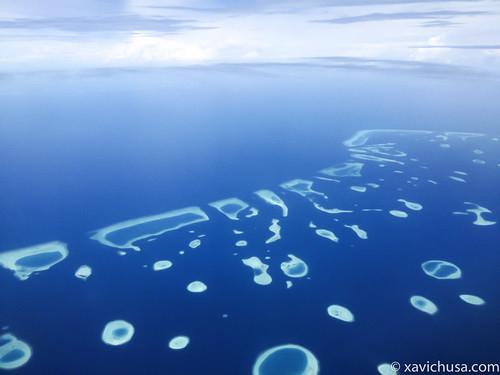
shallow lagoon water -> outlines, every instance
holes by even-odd
[[[302,72],[286,79],[257,73],[250,79],[225,71],[208,74],[176,70],[176,79],[138,74],[53,80],[41,77],[39,84],[2,81],[0,159],[2,175],[1,252],[56,240],[67,243],[70,255],[45,271],[32,272],[28,280],[20,282],[10,269],[0,269],[3,298],[0,322],[33,349],[33,356],[15,372],[22,374],[52,373],[93,374],[121,372],[161,374],[243,374],[251,372],[259,354],[282,343],[294,343],[312,352],[323,374],[376,374],[378,364],[406,359],[421,361],[437,358],[493,362],[498,355],[498,275],[491,265],[498,263],[498,224],[475,225],[474,203],[491,211],[482,213],[484,221],[498,222],[498,151],[497,110],[472,103],[456,106],[469,91],[496,104],[495,90],[474,90],[474,83],[390,75],[379,78],[364,72],[362,79],[349,72],[320,74],[301,80]],[[114,347],[103,344],[99,337],[106,321],[121,316],[134,324],[136,334],[126,345]],[[448,281],[428,277],[421,268],[423,261],[440,259],[452,262],[463,271],[462,278]],[[290,253],[307,262],[311,272],[287,288],[288,277],[279,268]],[[208,203],[235,197],[250,206],[236,214],[236,221]],[[427,296],[440,308],[434,317],[413,309],[408,301],[412,295]],[[330,317],[326,310],[331,303],[340,303],[354,313],[355,321],[349,324]],[[191,343],[185,350],[171,351],[166,343],[179,333],[190,336]],[[185,290],[192,280],[202,280],[210,289],[196,296]],[[86,283],[74,277],[74,272],[84,263],[95,271]],[[281,239],[266,245],[272,220],[279,219]],[[467,304],[457,296],[463,293],[479,296],[488,302],[480,307]],[[264,190],[273,191],[286,206],[272,204],[253,192]],[[466,138],[444,133],[449,129],[486,133],[488,137]],[[153,272],[155,262],[166,258],[175,265],[167,271]],[[466,185],[447,178],[453,170],[467,171]],[[197,208],[188,215],[153,217],[176,211],[183,207]],[[314,228],[334,232],[337,243],[316,235]],[[191,251],[187,244],[201,234],[206,234],[199,249]],[[474,149],[484,150],[485,165],[472,162]],[[408,209],[398,199],[419,203],[425,208],[419,212]],[[405,221],[388,215],[390,210],[404,210],[409,216]],[[416,129],[426,132],[375,132],[381,128]],[[356,225],[370,234],[364,241],[347,225]],[[279,186],[285,181],[303,180],[291,190]],[[254,256],[261,260],[251,267],[241,262]],[[458,331],[464,337],[459,344],[448,340]],[[349,186],[367,186],[365,193],[352,192]],[[234,217],[238,207],[230,205],[225,211]],[[248,240],[247,247],[235,248],[237,240]],[[319,171],[333,167],[338,169],[330,176]],[[369,159],[352,158],[354,153],[374,156]],[[99,232],[108,236],[91,240]],[[438,145],[445,142],[452,147],[444,149]],[[426,90],[430,81],[436,91]]]

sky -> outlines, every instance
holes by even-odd
[[[135,67],[154,67],[223,64],[326,64],[395,65],[400,68],[425,66],[434,69],[474,72],[484,74],[500,75],[500,0],[446,1],[420,0],[295,0],[90,0],[1,0],[0,5],[0,73]]]

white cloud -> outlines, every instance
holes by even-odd
[[[201,46],[193,42],[188,42],[176,39],[169,36],[150,36],[139,33],[133,35],[125,41],[114,44],[109,50],[105,51],[105,55],[104,60],[110,63],[115,61],[120,62],[147,63],[163,63],[167,62],[178,63],[198,63],[207,61],[213,58],[213,51],[209,48]]]
[[[498,51],[411,48],[420,45],[460,44],[499,44],[497,37],[500,18],[496,13],[497,3],[493,1],[482,1],[469,3],[435,3],[370,5],[342,7],[312,7],[289,13],[241,12],[236,13],[220,12],[199,12],[183,9],[168,9],[144,7],[136,0],[129,2],[126,9],[131,15],[140,19],[171,17],[182,20],[189,20],[190,27],[167,33],[163,30],[109,31],[96,33],[89,30],[82,32],[68,28],[61,30],[50,28],[31,30],[27,26],[23,29],[0,29],[0,64],[4,70],[125,66],[149,66],[229,62],[265,62],[288,61],[321,56],[344,56],[379,59],[388,59],[468,65],[480,69],[493,69],[500,64]],[[472,15],[460,14],[446,19],[457,25],[445,27],[421,27],[421,19],[402,19],[343,24],[314,23],[310,20],[359,16],[367,14],[392,13],[431,12],[444,9],[462,12],[491,12],[491,14]]]

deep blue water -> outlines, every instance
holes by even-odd
[[[498,362],[500,350],[499,226],[472,226],[473,216],[451,215],[467,208],[462,202],[473,201],[491,210],[490,220],[500,221],[500,143],[490,138],[500,136],[500,84],[487,78],[442,77],[366,72],[265,71],[204,70],[200,69],[68,76],[48,75],[3,79],[0,89],[0,252],[55,240],[67,242],[70,253],[66,260],[22,282],[8,270],[0,268],[0,324],[33,347],[32,360],[14,372],[22,374],[249,374],[258,355],[272,346],[290,343],[304,346],[317,356],[322,374],[371,374],[381,362]],[[359,130],[379,128],[482,132],[488,136],[461,141],[451,139],[449,151],[418,136],[378,137],[374,142],[392,142],[420,162],[380,167],[366,160],[363,177],[342,179],[341,184],[314,179],[319,169],[350,159],[342,142]],[[211,220],[164,234],[153,242],[141,242],[142,251],[118,257],[116,250],[89,239],[92,231],[124,220],[194,205],[201,206]],[[367,212],[333,216],[316,210],[307,199],[279,188],[279,183],[296,178],[314,180],[314,188],[329,195],[324,207],[353,208],[384,208],[384,212]],[[260,209],[257,217],[232,221],[207,205],[211,201],[235,196]],[[135,335],[127,345],[115,347],[107,346],[99,338],[105,323],[122,318],[135,325]],[[446,259],[460,266],[464,276],[458,280],[436,280],[424,275],[419,264],[430,259]],[[285,277],[278,265],[293,253],[308,263],[310,279],[295,279],[292,289],[285,289]],[[252,281],[252,273],[240,260],[255,255],[270,265],[272,284],[261,287]],[[280,209],[265,203],[251,192],[265,187],[277,192],[291,210],[288,218],[281,218]],[[385,211],[396,208],[399,197],[423,204],[424,209],[404,219],[393,218]],[[407,300],[414,294],[426,296],[438,305],[440,311],[432,317],[413,308]],[[333,303],[348,307],[357,318],[352,324],[329,318],[325,309]],[[318,236],[307,226],[311,220],[320,227],[332,230],[341,238],[338,245]],[[168,349],[168,341],[177,334],[190,336],[190,346],[178,352]],[[266,246],[272,217],[281,219],[282,239]],[[467,305],[457,297],[461,293],[477,294],[488,302],[483,306]],[[208,285],[208,291],[197,295],[186,292],[187,283],[200,279]],[[94,274],[85,282],[72,275],[81,264],[91,265]],[[357,224],[368,232],[369,240],[360,240],[343,224]],[[153,272],[152,263],[165,258],[175,263],[169,271]],[[382,187],[358,194],[348,187],[377,181]],[[468,172],[465,185],[446,178],[454,169]],[[188,243],[198,234],[206,234],[199,249],[189,249]],[[419,180],[414,187],[405,181],[411,176],[434,179],[438,186]],[[237,239],[248,240],[248,247],[235,248]],[[470,162],[474,157],[488,161],[484,166]],[[484,150],[484,155],[473,155],[474,148]],[[244,230],[244,235],[233,235],[232,229]],[[394,169],[404,169],[404,175],[394,174]]]

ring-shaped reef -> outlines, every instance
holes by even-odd
[[[395,143],[384,143],[386,144],[370,145],[362,147],[356,151],[363,153],[371,152],[372,153],[386,156],[399,157],[406,157],[407,155],[406,153],[395,148]]]
[[[378,369],[379,374],[384,375],[397,375],[397,372],[393,370],[393,367],[388,363],[382,363],[377,366],[377,371]]]
[[[315,233],[319,236],[330,240],[331,241],[338,243],[339,241],[339,239],[334,232],[331,231],[326,229],[318,228],[319,229],[315,229]]]
[[[366,154],[360,154],[354,153],[356,154],[351,154],[351,157],[357,159],[382,163],[393,163],[403,165],[406,163],[396,160],[378,156]]]
[[[11,270],[18,279],[23,281],[28,279],[32,273],[49,270],[54,265],[62,261],[68,256],[69,252],[66,244],[58,241],[51,242],[23,248],[8,251],[0,253],[0,265],[5,268]]]
[[[415,211],[419,211],[423,209],[423,207],[420,203],[409,201],[401,198],[397,200],[397,201],[404,204],[406,207],[407,208]]]
[[[238,216],[241,211],[243,211],[249,207],[247,203],[243,201],[238,198],[229,198],[210,203],[208,205],[216,209],[227,217],[232,220],[239,220]]]
[[[133,243],[138,241],[158,236],[169,231],[176,230],[189,225],[209,220],[209,218],[201,208],[197,207],[189,207],[154,215],[137,218],[114,224],[97,230],[90,238],[104,245],[120,249],[130,249],[139,251],[142,249]]]
[[[288,254],[290,261],[282,262],[280,266],[281,269],[286,276],[294,278],[298,278],[305,277],[308,273],[308,265],[301,259],[297,257],[292,254]]]
[[[124,320],[115,320],[107,323],[104,328],[101,336],[102,340],[105,344],[113,346],[117,346],[125,344],[129,342],[132,338],[135,332],[134,326],[128,322]]]
[[[160,261],[156,261],[153,265],[153,270],[155,271],[159,271],[169,269],[173,264],[171,261],[167,260],[158,260]]]
[[[32,355],[32,351],[30,346],[23,341],[16,338],[12,333],[6,333],[0,336],[0,369],[7,370],[15,369],[20,367],[26,364],[30,359]]]
[[[86,265],[83,265],[79,267],[75,273],[75,277],[79,278],[80,279],[85,280],[92,275],[92,269],[90,266]]]
[[[466,294],[463,294],[459,295],[459,297],[460,299],[469,304],[478,306],[483,305],[486,303],[485,300],[480,297],[474,295]]]
[[[191,241],[190,242],[188,246],[192,249],[194,249],[200,246],[201,244],[201,240],[199,239],[195,239]]]
[[[457,279],[461,278],[462,274],[461,269],[453,263],[447,261],[441,260],[430,260],[422,263],[421,266],[422,270],[429,276],[438,279]]]
[[[280,235],[281,227],[279,224],[279,220],[277,219],[272,219],[272,222],[270,226],[269,227],[269,232],[270,230],[273,234],[272,236],[268,238],[265,242],[267,244],[269,244],[278,240],[281,239],[281,233]]]
[[[284,217],[288,216],[288,208],[285,203],[277,194],[270,190],[263,189],[255,192],[255,194],[265,201],[266,203],[280,207],[282,211],[282,216]]]
[[[313,181],[301,179],[296,179],[294,180],[288,181],[281,184],[280,183],[280,187],[284,189],[298,194],[303,197],[308,198],[312,198],[316,196],[320,196],[326,199],[326,195],[323,193],[312,189]]]
[[[335,208],[326,208],[316,202],[313,202],[314,207],[320,211],[330,214],[339,214],[348,213],[352,213],[355,211]]]
[[[271,348],[259,355],[253,367],[252,375],[315,375],[319,373],[319,362],[311,351],[301,346],[293,344],[286,344]]]
[[[469,205],[475,206],[475,208],[470,208],[466,210],[468,212],[473,214],[477,217],[476,218],[473,223],[474,225],[483,226],[488,226],[496,224],[496,221],[494,221],[488,220],[483,217],[483,214],[487,213],[488,214],[492,214],[492,211],[485,207],[483,207],[475,203],[471,202],[464,202],[464,204]]]
[[[187,290],[192,293],[202,293],[206,291],[208,287],[207,286],[206,284],[200,281],[194,281],[190,283],[189,283],[187,287]]]
[[[176,336],[170,340],[168,345],[170,349],[175,350],[180,350],[185,348],[189,345],[190,341],[189,337],[185,336]]]
[[[328,306],[327,311],[328,315],[336,319],[346,322],[354,322],[355,318],[353,314],[350,310],[343,306],[339,305],[332,305]]]
[[[269,265],[264,263],[258,257],[254,256],[253,257],[242,259],[242,263],[252,269],[254,274],[253,280],[256,284],[265,286],[272,283],[272,278],[267,271],[268,271]]]
[[[354,185],[349,188],[353,191],[362,193],[367,191],[367,188],[364,186],[360,186]]]
[[[405,212],[400,210],[391,210],[390,209],[389,214],[395,217],[402,218],[407,218],[408,216],[409,215]]]
[[[433,302],[426,298],[422,296],[411,296],[410,301],[411,305],[416,309],[426,313],[430,315],[434,315],[438,312],[438,308]]]
[[[322,174],[334,177],[360,177],[362,169],[364,164],[360,162],[346,162],[344,163],[337,164],[331,167],[326,168],[319,171]]]
[[[358,225],[347,225],[347,224],[343,226],[349,228],[361,239],[368,239],[368,234],[365,230],[361,229]]]

